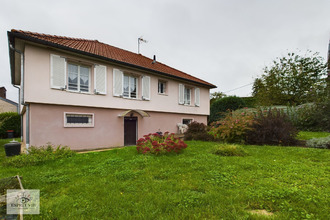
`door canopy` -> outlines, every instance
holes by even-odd
[[[130,116],[130,113],[134,113],[134,112],[138,114],[142,117],[150,117],[150,116],[147,112],[140,110],[127,110],[125,111],[118,115],[120,116],[117,117],[121,117]]]

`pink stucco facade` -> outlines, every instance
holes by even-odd
[[[71,54],[66,54],[65,52],[55,51],[27,44],[25,48],[25,101],[33,103],[53,104],[107,108],[128,109],[142,109],[148,111],[153,111],[177,113],[182,113],[204,115],[209,115],[209,88],[199,86],[200,92],[200,107],[194,106],[194,94],[192,91],[192,103],[190,106],[182,105],[178,105],[179,83],[185,84],[194,88],[198,86],[183,81],[178,81],[161,76],[157,76],[125,67],[112,65],[103,62],[103,61],[87,59],[86,57],[78,57]],[[59,55],[76,62],[81,62],[91,67],[91,80],[89,93],[81,93],[52,89],[50,85],[50,58],[51,54]],[[113,68],[118,68],[131,74],[138,76],[138,99],[128,99],[116,97],[112,95],[113,87]],[[107,95],[96,95],[92,92],[94,83],[93,70],[92,66],[95,64],[105,65],[107,68]],[[141,99],[141,76],[144,75],[150,76],[151,80],[150,85],[151,92],[149,101]],[[162,95],[158,94],[158,80],[162,80],[167,82],[167,91],[166,95]]]
[[[66,145],[75,150],[92,149],[124,146],[124,118],[118,116],[126,110],[114,109],[98,108],[71,106],[60,105],[30,104],[30,122],[31,120],[30,129],[31,129],[30,142],[30,146],[42,146],[50,143],[56,146],[59,145]],[[138,127],[137,137],[139,138],[146,134],[160,131],[164,132],[167,131],[177,133],[178,131],[176,124],[182,122],[182,119],[192,119],[199,122],[206,123],[206,116],[186,114],[155,112],[148,111],[149,117],[143,117],[134,111],[133,115],[138,119],[137,127]],[[64,127],[64,112],[89,113],[94,114],[94,127]]]
[[[128,115],[137,117],[137,139],[148,133],[153,133],[158,131],[178,133],[177,123],[182,123],[184,119],[189,119],[206,124],[209,113],[209,87],[187,81],[123,66],[99,59],[76,54],[53,48],[39,46],[26,42],[24,49],[25,60],[24,65],[24,103],[30,108],[24,107],[25,112],[23,116],[23,142],[29,141],[29,146],[44,146],[48,144],[68,146],[72,149],[77,150],[117,147],[124,145],[124,118],[119,115],[128,110],[141,110],[151,117],[143,117],[135,111]],[[66,61],[81,64],[90,67],[90,79],[89,92],[83,93],[51,88],[51,55],[65,57]],[[113,79],[114,69],[119,69],[125,73],[134,75],[137,79],[137,99],[132,99],[113,96]],[[74,127],[66,126],[66,113],[82,113],[92,115],[93,125],[88,127]],[[106,94],[94,94],[94,65],[101,65],[106,66]],[[179,104],[179,83],[191,89],[191,105]],[[142,96],[141,81],[144,76],[150,76],[150,100],[144,100]],[[166,82],[166,94],[158,94],[158,81]],[[198,88],[200,92],[200,104],[196,105],[194,91]]]

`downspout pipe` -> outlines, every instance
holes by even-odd
[[[9,44],[10,49],[11,49],[16,52],[20,54],[21,60],[21,84],[20,88],[21,86],[20,93],[20,100],[19,100],[21,105],[25,105],[24,98],[24,59],[25,61],[24,57],[24,53],[21,51],[13,47],[12,44]]]
[[[29,118],[30,112],[29,105],[25,103],[24,98],[24,63],[25,59],[24,54],[23,52],[13,47],[11,43],[9,43],[9,45],[10,49],[14,51],[19,54],[20,54],[21,62],[21,84],[19,89],[20,93],[19,98],[19,104],[25,106],[26,106],[26,139],[25,141],[26,145],[26,149],[28,150],[30,143],[30,123]],[[23,141],[23,117],[21,113],[21,137]],[[19,87],[14,86],[17,88]],[[21,111],[21,108],[20,109]]]
[[[18,89],[19,93],[19,100],[18,102],[17,111],[20,115],[20,122],[21,126],[20,127],[21,141],[23,141],[23,117],[21,113],[20,114],[21,108],[20,98],[20,94],[21,90],[20,92],[20,87],[13,84],[12,85],[12,86]]]

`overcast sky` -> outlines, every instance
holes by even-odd
[[[0,0],[0,85],[7,88],[7,98],[17,102],[17,89],[11,86],[8,50],[7,31],[14,29],[64,36],[98,40],[105,43],[137,53],[137,39],[141,36],[149,42],[141,45],[141,54],[151,58],[156,55],[158,61],[212,83],[219,87],[210,92],[219,91],[224,92],[228,95],[247,96],[251,94],[251,85],[238,89],[237,88],[252,83],[256,77],[260,76],[264,67],[271,64],[272,60],[289,52],[298,50],[318,52],[326,59],[330,35],[330,0],[324,0],[154,0],[95,0],[91,1],[83,0],[76,1],[62,0]]]

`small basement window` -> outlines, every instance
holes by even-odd
[[[94,127],[94,114],[92,113],[65,113],[64,123],[64,127]]]
[[[182,124],[189,125],[193,120],[194,119],[182,119]]]

